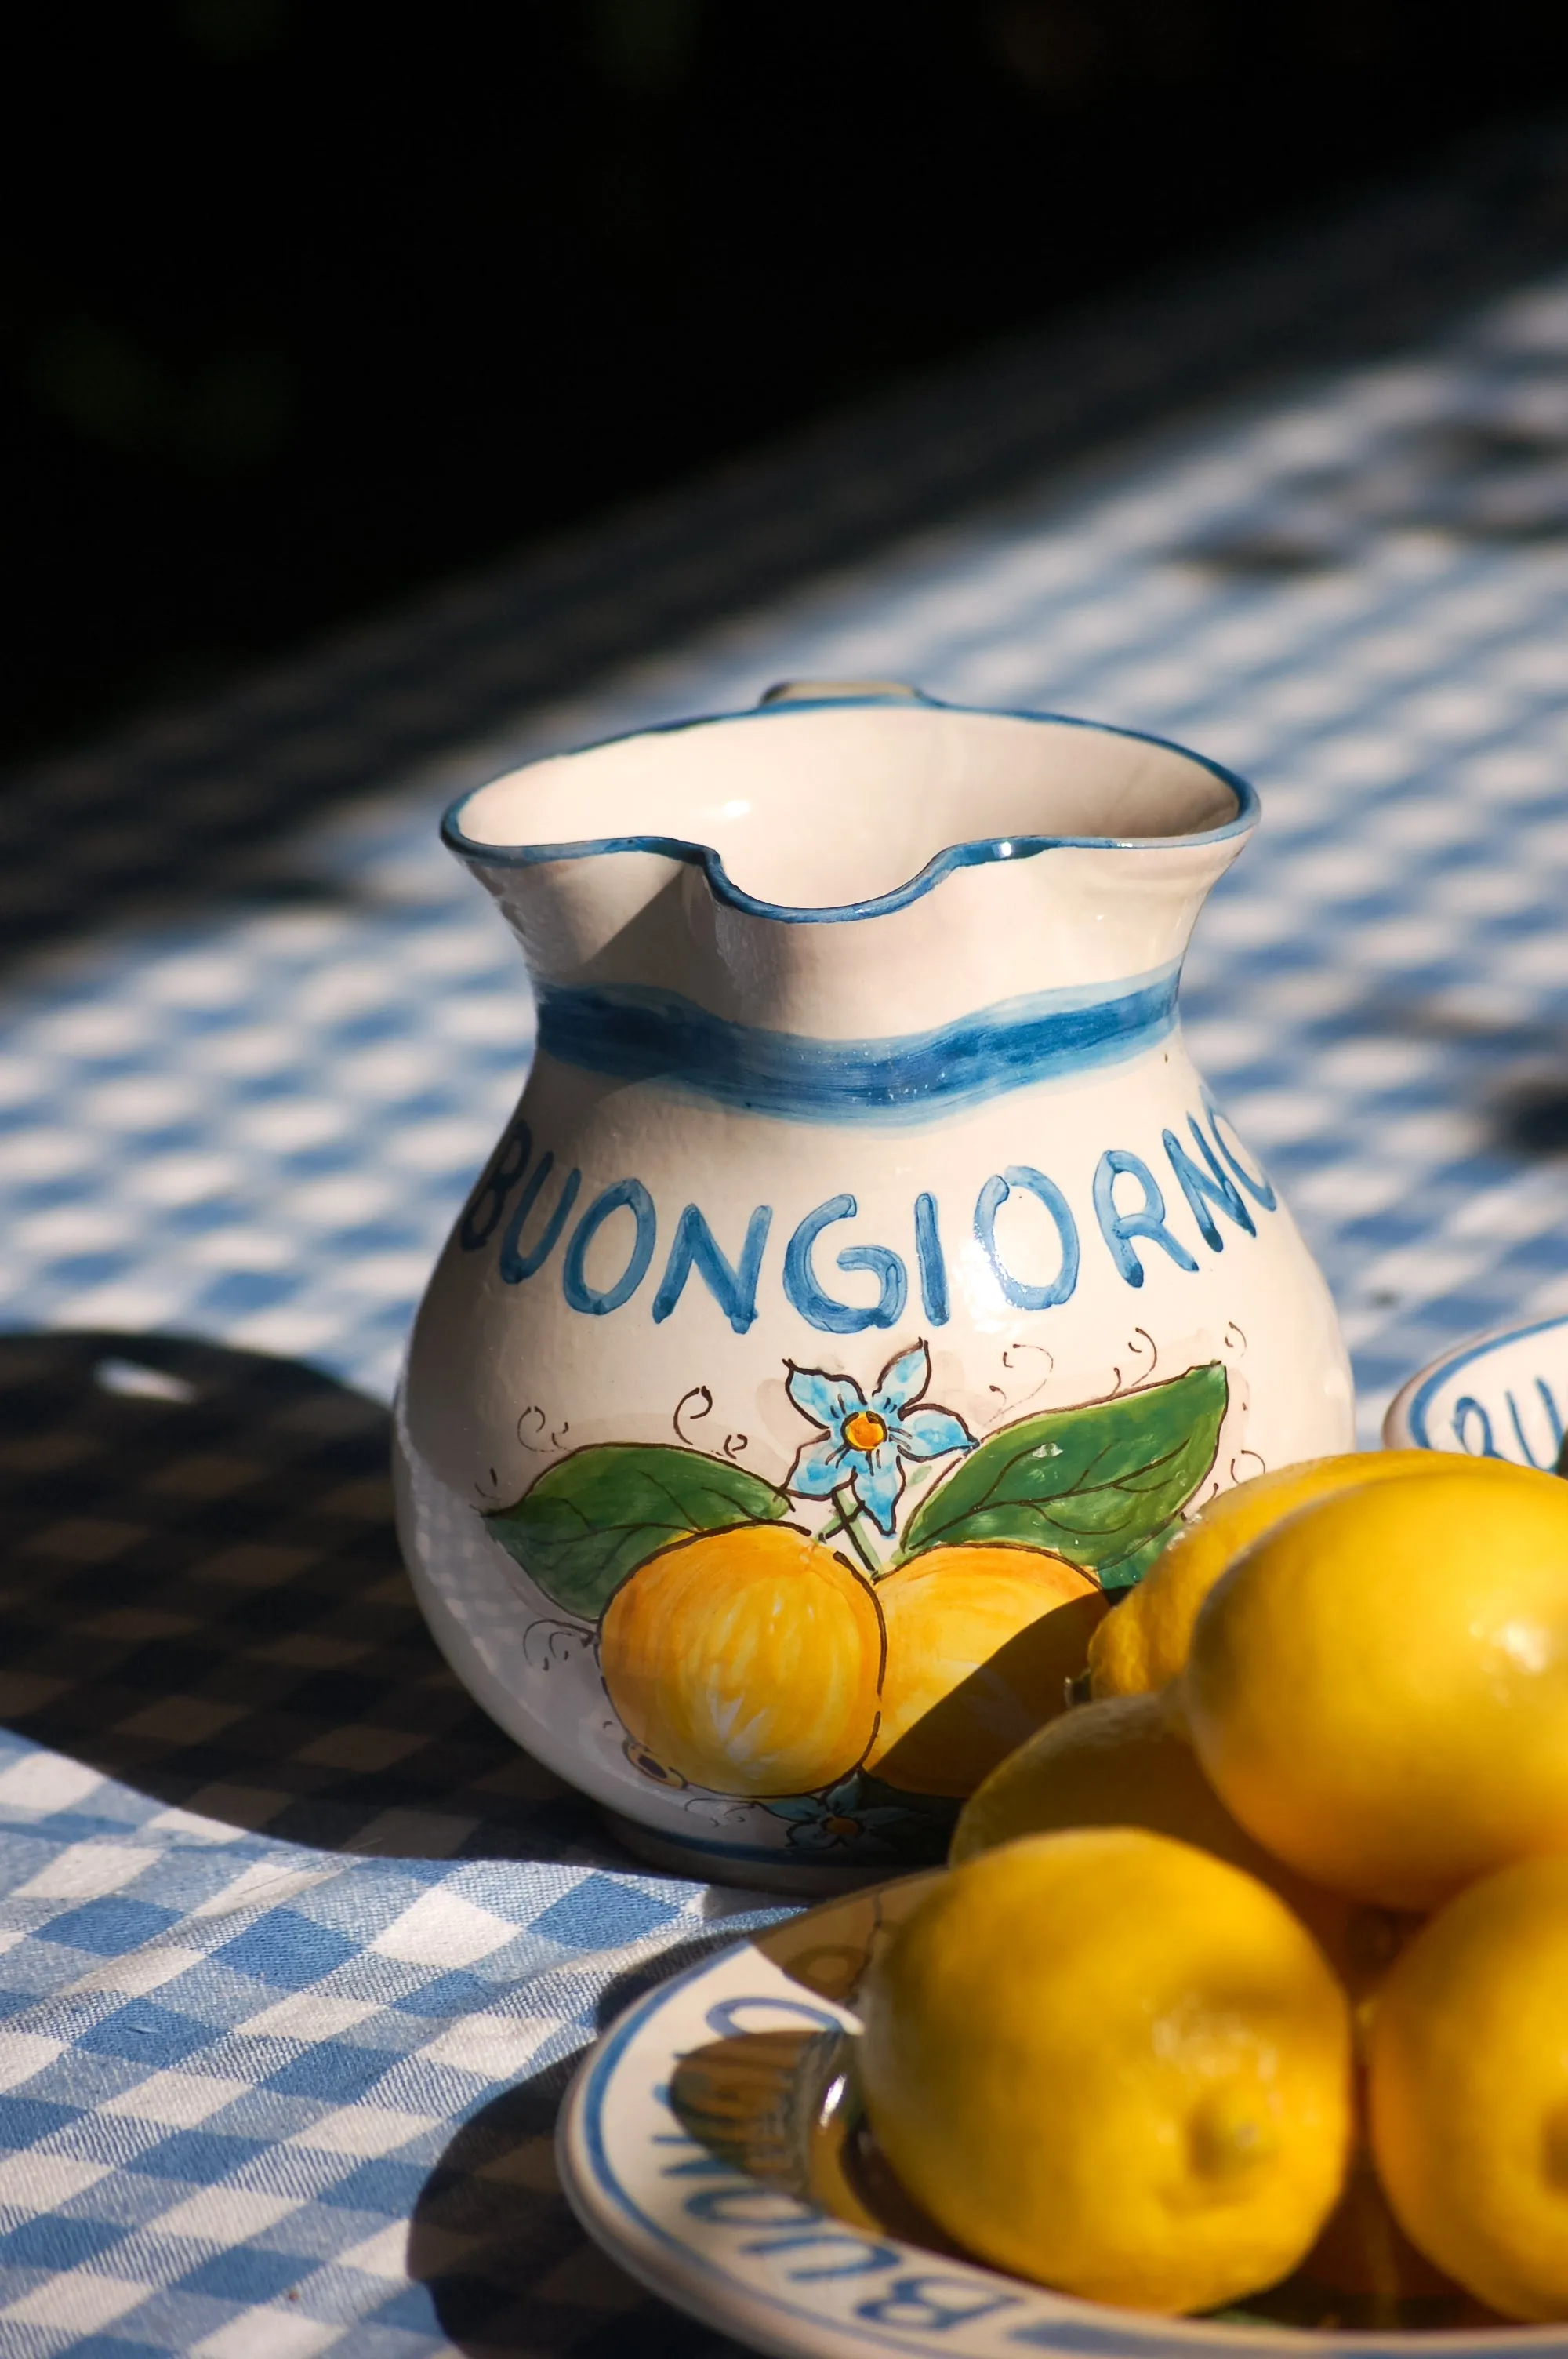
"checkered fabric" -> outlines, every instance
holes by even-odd
[[[606,2325],[622,2320],[630,2349],[659,2348],[665,2319],[582,2246],[553,2184],[552,2115],[571,2061],[605,2016],[714,1930],[700,1892],[650,1878],[525,1862],[361,1858],[249,1837],[103,1777],[89,1765],[10,1740],[0,1750],[0,2349],[18,2354],[68,2350],[106,2359],[194,2350],[212,2359],[302,2359],[332,2348],[386,2354],[603,2349]]]
[[[40,773],[16,801],[5,892],[39,946],[9,966],[0,1058],[0,1464],[6,1541],[0,1592],[0,2354],[282,2359],[557,2352],[595,2359],[718,2347],[629,2287],[569,2226],[549,2172],[548,2127],[568,2059],[642,1977],[755,1919],[753,1904],[633,1873],[592,1821],[470,1707],[433,1653],[397,1568],[384,1498],[385,1405],[409,1314],[446,1225],[515,1094],[531,1039],[522,973],[492,908],[435,844],[441,802],[506,761],[670,714],[743,705],[782,676],[903,676],[956,701],[1067,710],[1177,735],[1258,780],[1266,824],[1201,923],[1184,998],[1196,1058],[1283,1184],[1334,1284],[1355,1351],[1369,1440],[1390,1389],[1439,1345],[1510,1315],[1568,1309],[1568,281],[1541,272],[1401,351],[1321,368],[1024,486],[729,614],[549,704],[500,693],[536,611],[481,596],[225,707]],[[839,518],[856,486],[819,468],[816,497]],[[373,744],[345,687],[379,679]],[[309,816],[257,835],[267,800]],[[983,442],[990,396],[976,382],[969,430]]]

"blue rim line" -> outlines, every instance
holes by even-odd
[[[1054,849],[1143,850],[1190,848],[1215,844],[1249,832],[1259,817],[1258,797],[1249,783],[1214,761],[1166,737],[1065,714],[960,706],[921,694],[795,700],[724,713],[662,723],[595,742],[559,758],[574,759],[638,737],[665,735],[744,720],[778,722],[804,712],[877,707],[892,710],[935,710],[1087,730],[1171,752],[1213,776],[1237,798],[1237,814],[1219,827],[1184,835],[1152,837],[1020,836],[975,840],[941,850],[909,882],[883,895],[831,907],[803,907],[758,898],[732,882],[717,850],[682,838],[651,833],[524,846],[485,844],[464,834],[462,810],[494,780],[467,791],[449,807],[441,823],[441,840],[458,857],[479,868],[524,867],[625,852],[650,853],[701,868],[716,900],[751,916],[788,923],[839,923],[893,913],[913,904],[957,869],[1033,857]]]
[[[1476,1343],[1444,1360],[1421,1386],[1412,1399],[1408,1416],[1409,1427],[1418,1447],[1436,1451],[1439,1446],[1428,1438],[1426,1414],[1435,1391],[1468,1365],[1507,1345],[1568,1325],[1568,1312],[1540,1321],[1522,1328],[1504,1331]]]
[[[782,1863],[794,1866],[836,1868],[857,1864],[851,1855],[827,1852],[813,1852],[785,1844],[770,1846],[732,1843],[697,1837],[660,1825],[646,1824],[645,1831],[661,1842],[701,1854],[718,1854],[728,1858],[776,1865]],[[825,1891],[820,1903],[806,1895],[786,1895],[780,1905],[806,1907],[820,1905],[841,1896]],[[890,1880],[880,1871],[890,1863],[885,1860],[869,1864],[866,1883]],[[623,1817],[631,1815],[611,1803],[604,1807]],[[918,1867],[909,1870],[913,1874],[926,1872]]]

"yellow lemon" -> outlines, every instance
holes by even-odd
[[[1368,1908],[1307,1882],[1272,1857],[1238,1823],[1216,1793],[1169,1712],[1167,1694],[1119,1697],[1080,1706],[1038,1733],[989,1775],[966,1805],[956,1826],[948,1858],[955,1864],[1019,1836],[1075,1827],[1134,1826],[1190,1843],[1268,1883],[1306,1924],[1351,1994],[1358,1998],[1376,1987],[1413,1922],[1383,1910]]]
[[[1370,2134],[1376,2164],[1396,2215],[1416,2246],[1479,2299],[1509,2317],[1536,2322],[1568,2318],[1568,1856],[1519,1864],[1472,1886],[1429,1922],[1391,1971],[1374,2013],[1370,2053]]]
[[[752,1796],[799,1794],[833,1784],[859,1765],[874,1732],[884,1645],[881,1614],[869,1582],[828,1549],[795,1527],[759,1525],[698,1537],[651,1557],[617,1591],[600,1623],[600,1665],[610,1699],[627,1731],[659,1764],[713,1791]]]
[[[1357,1485],[1432,1471],[1434,1452],[1408,1450],[1340,1454],[1300,1462],[1263,1473],[1217,1495],[1173,1538],[1141,1582],[1128,1593],[1096,1633],[1088,1650],[1092,1695],[1097,1698],[1156,1690],[1179,1675],[1185,1662],[1194,1622],[1208,1591],[1239,1553],[1269,1529],[1310,1502]]]
[[[909,1792],[964,1797],[1025,1737],[1065,1708],[1065,1684],[1084,1669],[1089,1636],[1107,1610],[1107,1600],[1094,1580],[1054,1554],[1010,1545],[957,1545],[932,1549],[878,1581],[875,1591],[887,1627],[887,1652],[879,1730],[866,1764],[879,1777]]]
[[[944,2229],[983,2259],[1081,2296],[1162,2312],[1206,2309],[1276,2281],[1309,2250],[1344,2185],[1352,2133],[1351,2032],[1346,2000],[1320,1951],[1290,1910],[1258,1881],[1201,1851],[1141,1831],[1112,1827],[1027,1837],[968,1860],[934,1887],[875,1959],[860,1993],[860,2077],[871,2128],[900,2180]]]
[[[1266,1535],[1225,1574],[1198,1613],[1182,1690],[1187,1723],[1200,1760],[1224,1802],[1262,1844],[1312,1880],[1390,1907],[1426,1909],[1479,1875],[1522,1856],[1568,1847],[1568,1483],[1516,1469],[1509,1481],[1476,1479],[1460,1468],[1357,1489],[1307,1506]]]
[[[1043,1729],[993,1770],[967,1803],[957,1823],[948,1857],[953,1864],[1022,1835],[1086,1826],[1133,1825],[1186,1842],[1258,1875],[1269,1857],[1225,1809],[1168,1712],[1163,1696],[1140,1695],[1108,1699],[1078,1707]]]

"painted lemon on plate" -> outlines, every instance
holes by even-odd
[[[650,1557],[613,1595],[600,1624],[600,1665],[610,1699],[629,1734],[659,1763],[693,1783],[720,1792],[757,1797],[795,1795],[833,1784],[861,1762],[875,1733],[885,1645],[881,1611],[869,1582],[830,1549],[793,1527],[771,1523],[704,1535]]]

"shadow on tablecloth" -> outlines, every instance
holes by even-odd
[[[316,1848],[395,1856],[619,1860],[589,1807],[522,1752],[470,1701],[430,1639],[400,1560],[391,1516],[388,1412],[328,1376],[297,1363],[168,1336],[51,1332],[0,1336],[0,1718],[18,1733],[156,1798],[229,1824]]]
[[[434,2169],[414,2209],[406,2260],[409,2277],[427,2286],[441,2329],[469,2359],[525,2353],[545,2359],[745,2359],[741,2346],[648,2294],[585,2236],[561,2193],[553,2160],[556,2117],[578,2060],[568,2059],[509,2089],[462,2125]],[[643,1992],[733,1938],[722,1931],[679,1945],[611,1982],[600,1997],[597,2020],[602,2031]]]

